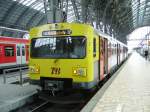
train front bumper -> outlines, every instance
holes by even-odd
[[[72,89],[91,89],[97,85],[97,82],[96,81],[86,82],[72,82],[74,81],[70,78],[53,78],[41,77],[40,80],[30,80],[30,84],[42,86],[41,87],[46,90],[50,90],[52,89],[57,91],[57,90]]]

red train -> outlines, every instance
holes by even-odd
[[[0,36],[0,68],[1,70],[5,68],[9,68],[21,66],[26,66],[28,64],[29,56],[29,40],[20,38],[4,37]]]
[[[105,38],[100,38],[101,43],[100,46],[101,50],[100,51],[100,67],[101,81],[107,76],[105,75],[111,74],[116,71],[117,68],[123,63],[126,58],[127,60],[128,54],[128,49],[126,45],[115,39],[109,36],[108,36],[102,32],[98,31],[100,32],[99,34],[103,37]]]

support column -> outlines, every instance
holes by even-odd
[[[82,0],[81,2],[82,8],[82,14],[81,12],[82,16],[82,22],[85,23],[87,22],[87,13],[86,0]]]
[[[47,18],[47,22],[50,23],[56,23],[66,21],[63,19],[67,19],[65,17],[67,16],[63,16],[66,14],[65,13],[62,8],[63,8],[62,5],[63,3],[62,2],[64,1],[60,0],[44,0],[44,5],[45,11]]]

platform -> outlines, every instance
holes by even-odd
[[[35,90],[39,88],[40,87],[31,85],[23,86],[12,84],[0,84],[0,112],[8,112],[17,108],[23,105],[27,102],[31,100],[33,95],[38,91]]]
[[[90,101],[82,110],[81,112],[150,112],[150,61],[147,61],[137,53],[133,53],[132,55],[123,65],[111,78],[96,94]]]

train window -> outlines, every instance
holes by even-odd
[[[78,58],[76,59],[84,58],[86,54],[86,38],[84,37],[75,37],[77,36],[72,37],[68,36],[70,37],[52,37],[32,39],[31,42],[31,57],[38,58]]]
[[[93,56],[96,57],[96,38],[94,38],[93,41]]]
[[[22,46],[22,56],[25,56],[25,48],[26,47]]]
[[[21,47],[17,46],[17,56],[20,56],[20,48]]]
[[[14,47],[12,46],[5,46],[5,56],[9,57],[14,56]]]

